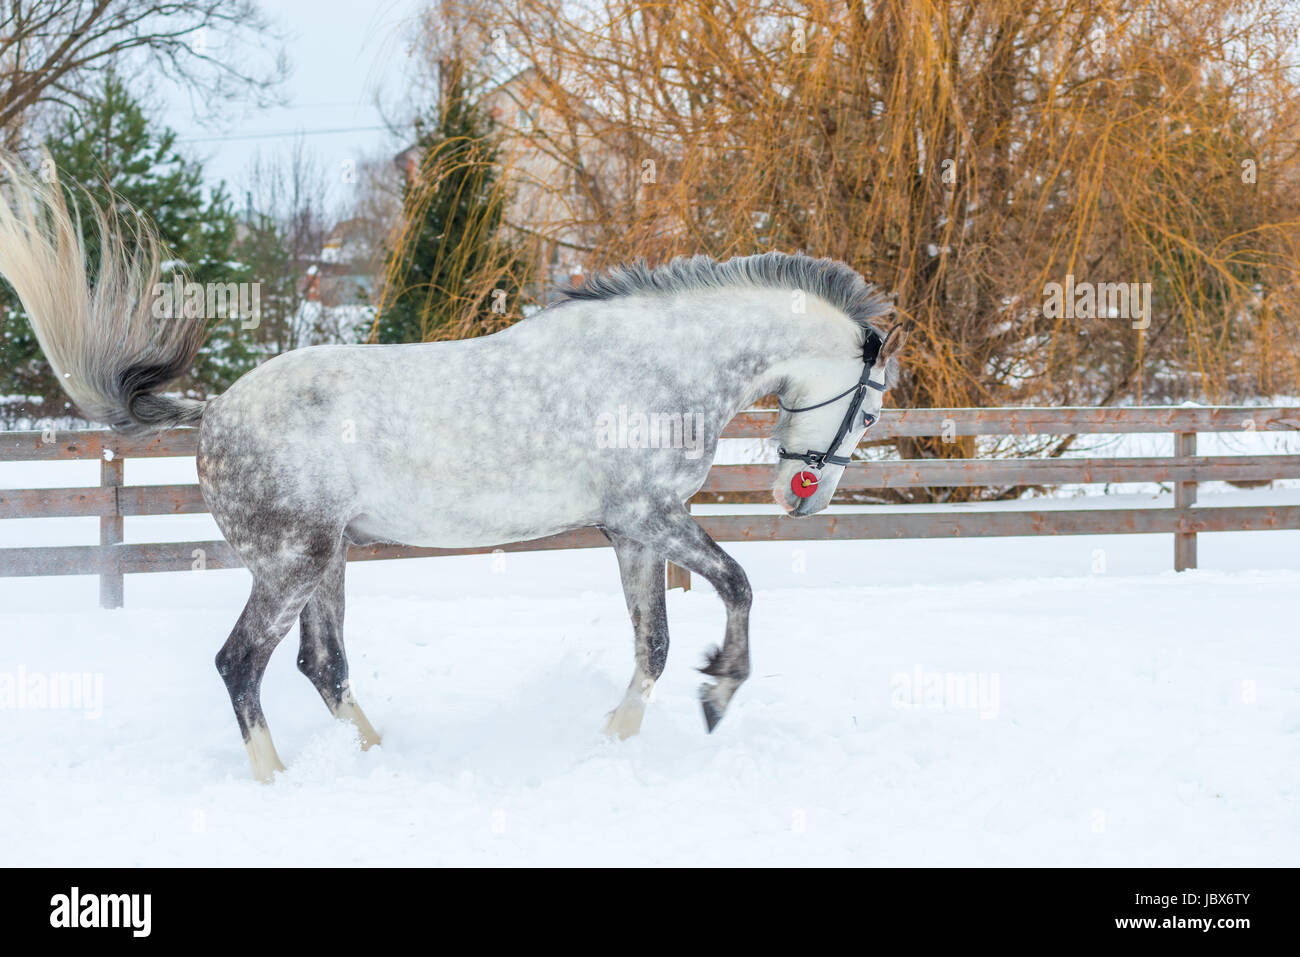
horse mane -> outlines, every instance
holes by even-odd
[[[797,289],[819,297],[841,311],[867,332],[884,333],[873,321],[889,315],[893,309],[892,301],[845,263],[827,258],[818,259],[802,254],[769,252],[720,262],[706,255],[675,258],[663,265],[651,267],[642,259],[593,274],[579,285],[561,288],[558,302],[578,300],[604,300],[641,294],[669,294],[734,287]]]

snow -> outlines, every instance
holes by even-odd
[[[362,753],[294,666],[293,632],[272,660],[262,698],[286,771],[269,787],[254,783],[213,658],[244,602],[248,579],[242,570],[127,576],[125,609],[100,611],[95,578],[0,579],[0,706],[6,681],[88,676],[78,707],[3,706],[0,716],[0,865],[698,864],[967,865],[1293,865],[1300,850],[1296,810],[1300,741],[1300,531],[1203,534],[1198,571],[1173,574],[1170,535],[726,545],[751,574],[753,672],[714,735],[706,735],[694,694],[704,650],[722,637],[723,607],[705,583],[668,597],[673,648],[638,738],[611,743],[598,731],[631,676],[631,630],[609,550],[360,563],[349,566],[347,636],[357,697],[385,738],[382,747]],[[94,519],[0,522],[0,545],[94,542]],[[0,487],[93,484],[93,462],[0,465]],[[207,516],[127,518],[128,542],[215,536]],[[1155,487],[1130,494],[965,507],[1168,505]],[[126,461],[127,482],[192,482],[192,461]],[[1203,492],[1202,504],[1297,504],[1300,489]]]

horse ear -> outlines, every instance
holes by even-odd
[[[898,352],[906,342],[909,330],[904,322],[898,322],[889,330],[879,351],[877,361],[886,361]]]

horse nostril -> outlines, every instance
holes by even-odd
[[[788,488],[783,486],[779,486],[773,489],[773,501],[788,515],[798,514],[797,509],[805,500],[797,499],[793,498]]]

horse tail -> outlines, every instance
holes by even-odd
[[[48,153],[42,156],[46,175],[36,176],[11,155],[0,153],[0,175],[8,187],[0,197],[0,273],[15,290],[42,350],[62,386],[85,417],[128,433],[148,432],[199,422],[205,402],[162,395],[158,392],[190,367],[207,334],[203,319],[155,319],[153,307],[165,250],[154,229],[133,209],[117,201],[105,209],[81,189],[74,195],[72,215]],[[90,213],[100,243],[93,279],[88,278],[81,210],[82,203]]]

